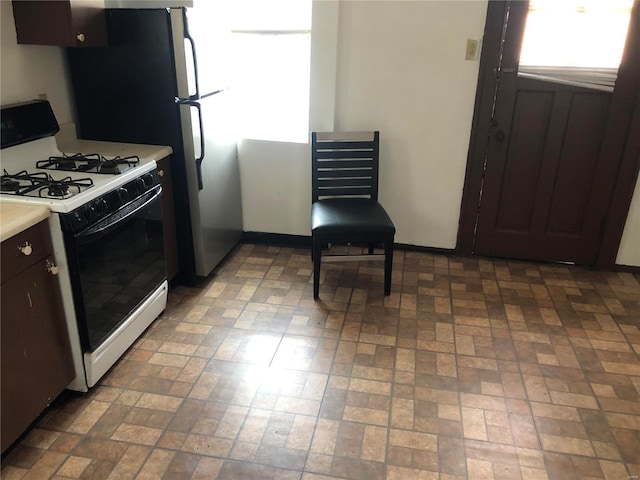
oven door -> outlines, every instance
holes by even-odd
[[[67,236],[67,250],[74,301],[83,350],[87,352],[93,351],[104,342],[117,327],[150,295],[163,283],[166,277],[161,206],[161,188],[159,185],[87,229]]]

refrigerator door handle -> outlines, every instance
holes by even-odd
[[[202,164],[205,154],[205,143],[203,122],[201,105],[198,101],[176,98],[175,101],[180,105],[186,105],[192,108],[196,108],[198,112],[198,116],[200,143],[200,155],[195,159],[197,180],[199,190],[203,190]]]
[[[194,75],[195,87],[196,91],[194,95],[189,96],[189,100],[199,100],[200,98],[199,79],[197,59],[195,42],[189,31],[186,7],[182,7],[182,11],[184,31],[184,38],[189,41],[191,49],[193,62]]]

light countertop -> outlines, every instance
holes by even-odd
[[[51,214],[49,208],[43,206],[39,206],[12,204],[0,203],[0,241],[4,241],[38,223],[43,220],[47,219]]]

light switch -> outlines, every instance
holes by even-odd
[[[479,41],[475,39],[467,39],[466,44],[465,56],[465,60],[476,60],[478,55],[478,51]]]

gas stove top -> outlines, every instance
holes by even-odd
[[[0,178],[0,194],[52,199],[66,199],[81,193],[94,186],[94,181],[90,178],[78,178],[77,173],[108,175],[120,175],[128,170],[135,168],[141,163],[139,157],[133,156],[123,158],[119,156],[108,158],[97,153],[85,154],[80,153],[70,154],[55,154],[44,160],[35,161],[34,168],[12,172],[5,169]],[[22,161],[27,165],[34,163],[30,161]]]
[[[113,190],[121,189],[121,197],[128,197],[125,186],[138,192],[137,183],[145,184],[144,180],[156,167],[155,160],[146,158],[113,156],[108,158],[93,152],[60,152],[54,136],[60,129],[49,103],[45,101],[31,101],[2,107],[0,166],[0,200],[5,202],[48,206],[52,212],[68,213],[99,198]]]
[[[0,170],[2,174],[0,188],[0,202],[45,205],[55,212],[67,213],[153,170],[156,166],[153,160],[135,157],[106,157],[93,153],[83,155],[75,152],[64,153],[59,151],[54,137],[46,137],[22,144],[2,149],[0,153]]]

